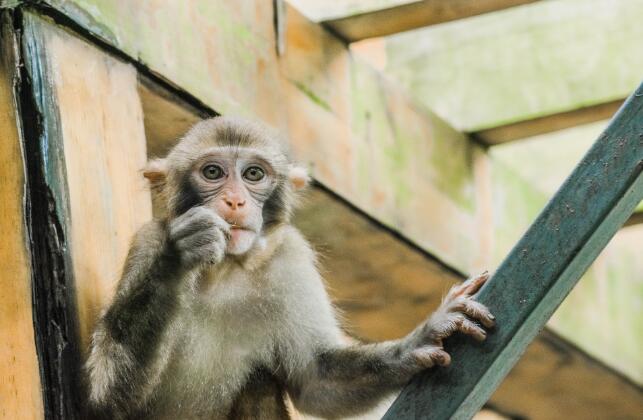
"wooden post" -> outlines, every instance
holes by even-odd
[[[426,419],[462,419],[472,417],[487,400],[594,259],[643,198],[643,83],[623,106],[607,128],[523,237],[509,254],[487,285],[479,292],[479,300],[490,307],[497,318],[498,326],[485,343],[477,344],[456,336],[446,344],[453,357],[453,363],[449,368],[432,370],[415,378],[404,390],[386,414],[385,419],[421,418]]]

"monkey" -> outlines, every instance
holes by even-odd
[[[287,397],[298,412],[325,418],[338,418],[361,414],[404,386],[416,374],[428,368],[450,365],[450,356],[442,346],[444,339],[455,333],[464,333],[482,342],[496,321],[488,308],[475,300],[475,294],[490,276],[486,272],[450,289],[439,308],[414,330],[401,339],[377,343],[347,342],[320,274],[316,253],[290,221],[300,191],[310,182],[307,172],[292,160],[286,142],[263,125],[235,117],[219,116],[196,123],[163,158],[151,160],[143,172],[158,199],[159,213],[134,235],[113,299],[101,315],[94,330],[85,367],[88,384],[88,409],[97,417],[120,419],[163,419],[290,418]]]

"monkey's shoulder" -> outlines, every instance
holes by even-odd
[[[297,228],[291,225],[282,226],[281,236],[276,239],[280,242],[277,250],[278,252],[277,257],[286,260],[296,261],[316,262],[316,255],[310,243]]]

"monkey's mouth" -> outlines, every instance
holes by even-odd
[[[256,231],[250,228],[233,224],[231,224],[230,231],[230,236],[227,247],[227,253],[239,255],[247,252],[253,245],[257,237]]]
[[[251,232],[255,232],[253,231],[255,230],[248,227],[240,225],[234,223],[230,223],[230,230],[243,230]]]

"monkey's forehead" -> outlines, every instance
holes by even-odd
[[[187,147],[191,148],[198,147],[224,146],[243,147],[252,147],[259,148],[269,153],[280,153],[285,156],[289,156],[289,149],[286,140],[275,130],[262,124],[237,117],[215,117],[197,123],[190,129],[176,146],[178,148]]]
[[[184,150],[175,150],[168,156],[169,170],[173,169],[182,172],[191,170],[209,161],[214,161],[222,163],[226,162],[245,161],[254,161],[263,163],[268,165],[271,170],[277,173],[286,174],[290,164],[287,158],[278,151],[271,150],[260,147],[230,146],[206,146],[195,148],[187,148]]]

